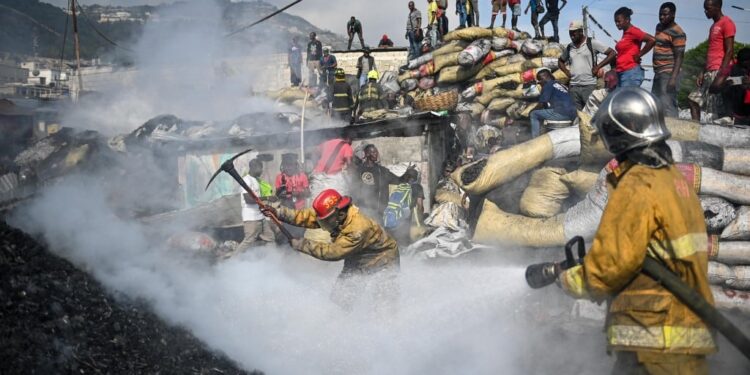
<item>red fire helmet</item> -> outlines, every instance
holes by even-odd
[[[345,208],[351,204],[351,197],[347,196],[343,196],[334,189],[326,189],[319,194],[313,201],[312,206],[316,213],[318,219],[325,219],[335,212],[336,210]]]

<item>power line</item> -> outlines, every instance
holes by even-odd
[[[271,18],[272,17],[301,2],[303,0],[297,0],[276,11],[246,26],[241,27],[238,29],[226,35],[225,37],[229,37],[250,28]]]
[[[109,38],[98,29],[93,23],[83,9],[79,2],[78,8],[87,24],[94,30],[96,34],[109,43],[114,46],[129,52],[134,52],[127,48],[121,46]]]
[[[696,17],[684,16],[677,16],[675,20],[684,19],[701,21],[708,20],[707,18]],[[640,12],[640,11],[635,14],[641,15],[645,15],[658,17],[659,15],[657,14]],[[733,22],[736,23],[750,24],[750,21],[738,21],[733,19]],[[591,9],[594,9],[602,11],[610,11],[610,9],[606,9],[594,7]]]
[[[66,17],[64,29],[63,38],[60,57],[60,74],[62,74],[63,70],[64,60],[64,56],[66,43],[68,30],[68,24],[70,16],[70,15],[66,13]],[[70,1],[72,0],[68,0],[68,9],[70,9]]]

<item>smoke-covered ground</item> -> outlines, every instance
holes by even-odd
[[[54,252],[91,273],[107,287],[131,297],[144,299],[165,321],[186,327],[210,347],[222,352],[248,369],[258,369],[271,373],[502,373],[515,374],[540,373],[601,373],[609,367],[609,360],[601,348],[603,338],[594,325],[573,334],[545,321],[551,311],[562,312],[555,302],[554,292],[530,292],[524,281],[522,266],[496,264],[479,266],[460,262],[435,267],[404,258],[399,279],[400,296],[396,310],[373,309],[366,299],[351,312],[346,312],[330,301],[329,294],[341,264],[320,262],[281,248],[260,249],[215,265],[187,253],[167,250],[138,223],[125,221],[116,216],[107,197],[95,180],[81,177],[51,188],[12,217],[11,224],[43,239]],[[572,342],[582,353],[569,357]],[[560,371],[559,363],[564,363],[571,371]]]

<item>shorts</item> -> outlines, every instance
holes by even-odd
[[[512,15],[516,17],[520,16],[522,12],[522,8],[520,4],[516,4],[512,6]]]
[[[493,14],[497,14],[499,12],[498,11],[503,14],[506,14],[507,2],[507,0],[492,0],[492,10]]]
[[[721,95],[710,94],[709,89],[712,83],[718,74],[718,70],[714,71],[704,72],[702,85],[690,93],[688,97],[689,100],[699,105],[702,111],[710,114],[712,119],[717,116],[721,105]]]

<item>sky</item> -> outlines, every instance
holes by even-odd
[[[375,45],[383,34],[388,34],[397,45],[405,46],[404,32],[407,13],[407,0],[380,0],[376,2],[360,0],[305,0],[291,8],[288,12],[303,17],[315,25],[344,35],[346,22],[353,15],[362,20],[366,44]],[[588,5],[591,14],[618,40],[621,34],[614,25],[613,12],[624,3],[614,0],[570,0],[562,11],[559,22],[562,42],[569,42],[565,29],[571,20],[582,18],[581,10],[584,5]],[[702,8],[703,0],[672,0],[677,6],[677,21],[687,33],[687,43],[690,48],[706,39],[712,21],[706,19]],[[658,22],[658,7],[662,1],[640,0],[629,0],[626,5],[635,11],[631,23],[651,34]],[[750,43],[750,11],[743,11],[731,8],[731,4],[750,8],[750,0],[725,0],[723,9],[737,24],[738,31],[736,39],[741,42]],[[120,5],[160,4],[172,0],[78,0],[83,5],[101,4]],[[481,24],[486,27],[490,24],[491,0],[479,0]],[[456,2],[449,0],[449,24],[452,29],[458,25],[458,17],[454,14]],[[532,31],[529,15],[520,15],[519,26],[522,30]],[[605,43],[614,46],[615,42],[593,26],[595,37]],[[416,0],[417,8],[425,15],[427,1]],[[280,7],[287,4],[292,0],[264,0]],[[65,6],[68,0],[46,0],[58,6]],[[547,33],[551,35],[551,25],[547,24]],[[522,8],[528,4],[528,0],[522,0]]]

